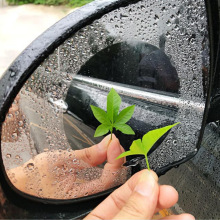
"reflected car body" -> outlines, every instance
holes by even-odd
[[[178,92],[179,86],[179,81],[176,69],[172,64],[162,48],[158,48],[150,44],[142,42],[124,42],[113,44],[102,50],[94,54],[80,69],[76,76],[74,74],[65,100],[68,104],[68,111],[94,130],[100,124],[94,117],[89,105],[94,105],[106,110],[106,105],[107,95],[111,88],[115,88],[118,93],[122,96],[122,102],[121,109],[131,105],[135,105],[135,112],[128,124],[132,127],[135,132],[135,136],[128,135],[124,135],[120,132],[115,132],[125,150],[128,150],[133,140],[140,138],[146,133],[151,130],[174,123],[177,111],[182,105]],[[165,134],[155,145],[148,154],[150,154],[159,146],[166,136]],[[114,42],[114,38],[110,39]]]

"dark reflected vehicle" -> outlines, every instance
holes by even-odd
[[[74,158],[73,150],[81,150],[99,142],[104,137],[94,138],[94,132],[99,123],[93,116],[90,105],[94,105],[106,110],[106,98],[110,89],[114,88],[122,98],[121,110],[130,105],[136,105],[134,115],[128,123],[135,131],[135,135],[130,136],[114,131],[126,151],[134,140],[140,138],[150,130],[178,122],[181,123],[162,137],[149,152],[150,167],[160,175],[160,184],[172,184],[178,191],[181,199],[169,212],[176,213],[189,212],[199,219],[220,219],[220,201],[219,197],[220,187],[220,86],[219,37],[219,1],[215,0],[178,0],[158,1],[110,0],[108,1],[96,1],[77,10],[53,26],[32,43],[10,66],[0,81],[0,120],[1,132],[0,169],[0,218],[47,219],[82,219],[110,193],[134,173],[146,168],[143,157],[128,157],[121,173],[110,172],[106,173],[102,170],[106,161],[94,167]],[[49,192],[56,185],[55,195],[64,193],[64,197],[43,196],[41,185],[47,177],[55,173],[57,177],[46,191]],[[29,186],[24,184],[23,191],[16,187],[16,176],[18,172],[10,172],[14,169],[24,172],[20,176],[31,173],[26,180],[36,180]],[[108,177],[112,178],[108,188],[103,183]],[[100,184],[86,185],[94,180],[103,180]],[[78,193],[68,194],[73,188],[64,188],[73,185]],[[49,175],[41,174],[38,168],[49,171]],[[40,157],[39,167],[34,164],[33,160]],[[64,163],[57,163],[62,156]],[[55,165],[54,169],[48,169],[47,166]],[[64,180],[66,176],[70,177],[70,182]],[[43,159],[42,155],[52,156]],[[27,189],[36,193],[27,193]],[[69,168],[66,164],[75,165]],[[101,179],[103,172],[106,178]],[[115,184],[121,178],[122,182]]]
[[[98,52],[82,66],[78,74],[84,76],[92,77],[105,80],[112,82],[144,88],[154,89],[154,90],[178,93],[179,87],[179,81],[177,72],[175,68],[171,63],[170,59],[164,52],[163,48],[158,48],[150,44],[145,43],[141,42],[129,42],[116,43]]]

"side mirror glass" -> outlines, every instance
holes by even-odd
[[[133,140],[140,138],[150,130],[165,126],[177,122],[181,124],[157,142],[150,153],[149,158],[152,169],[160,173],[163,168],[182,160],[195,153],[199,143],[207,93],[209,73],[209,41],[207,27],[206,9],[204,1],[170,1],[160,2],[147,0],[136,2],[109,12],[97,20],[76,32],[50,54],[33,73],[20,90],[7,114],[2,128],[1,147],[4,165],[9,179],[16,188],[25,193],[39,198],[59,200],[67,200],[86,197],[105,191],[124,183],[132,175],[131,167],[122,165],[126,162],[122,159],[118,161],[114,160],[123,150],[128,150]],[[133,116],[129,123],[137,135],[129,136],[116,132],[120,145],[115,137],[109,145],[109,137],[94,138],[94,132],[98,124],[90,108],[90,104],[106,109],[106,97],[112,87],[122,96],[122,108],[135,104],[136,108]]]

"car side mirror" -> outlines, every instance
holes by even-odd
[[[89,164],[77,156],[76,150],[84,150],[102,140],[93,137],[97,123],[91,113],[90,104],[105,108],[107,92],[114,87],[122,97],[122,107],[131,104],[136,104],[136,111],[129,124],[135,131],[137,136],[125,136],[120,133],[115,133],[126,151],[134,139],[139,138],[150,130],[176,122],[181,122],[180,126],[172,131],[157,142],[149,155],[151,166],[159,175],[193,157],[200,145],[206,121],[210,100],[212,80],[214,70],[213,65],[212,45],[214,40],[210,35],[206,13],[206,6],[205,1],[194,2],[170,1],[163,2],[147,1],[110,0],[110,1],[96,1],[79,9],[57,23],[45,32],[30,45],[21,54],[7,70],[0,82],[1,151],[1,171],[7,181],[17,193],[29,199],[50,203],[70,203],[88,200],[95,197],[106,195],[116,187],[122,184],[135,172],[145,167],[141,158],[127,158],[126,166],[122,166],[125,161],[121,161],[116,170],[105,170],[105,161],[111,156],[106,154],[101,163]],[[90,154],[85,153],[87,158],[91,158]]]

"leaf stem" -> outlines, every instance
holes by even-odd
[[[111,131],[111,135],[110,140],[112,140],[113,127],[113,124],[112,127],[110,131]]]
[[[147,155],[146,153],[145,157],[148,170],[150,171],[150,168],[147,156]]]

